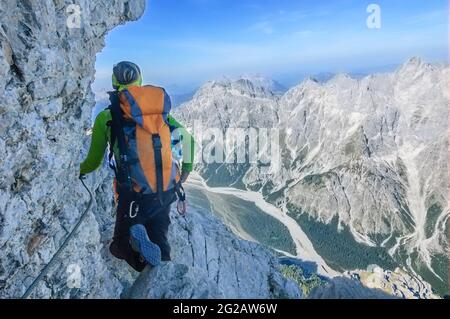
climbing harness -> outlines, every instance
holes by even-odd
[[[88,211],[91,209],[93,202],[93,195],[90,189],[86,185],[82,177],[79,178],[81,182],[89,194],[90,199],[88,205],[86,209],[83,213],[73,229],[66,238],[62,244],[47,264],[42,270],[39,275],[35,278],[31,285],[30,285],[20,299],[27,299],[31,294],[33,290],[37,285],[40,281],[48,272],[62,252],[67,246],[70,241],[77,232],[83,221],[87,215]]]

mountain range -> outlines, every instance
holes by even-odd
[[[373,263],[390,270],[402,267],[430,282],[436,290],[443,294],[447,292],[448,264],[447,147],[448,90],[447,86],[448,66],[427,63],[419,58],[412,58],[393,72],[371,75],[356,79],[344,74],[338,74],[323,83],[310,78],[280,95],[272,90],[271,81],[247,78],[230,80],[211,81],[200,88],[191,100],[178,108],[174,115],[192,128],[199,120],[204,128],[219,128],[225,135],[229,128],[273,128],[279,131],[281,165],[277,171],[270,172],[260,163],[199,163],[195,166],[209,186],[234,187],[261,193],[268,202],[272,203],[294,218],[306,233],[321,256],[336,270],[364,269]],[[197,157],[201,159],[210,140],[200,141]],[[248,149],[248,140],[232,146],[237,153],[241,148]]]

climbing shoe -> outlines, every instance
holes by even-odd
[[[161,262],[161,251],[159,246],[152,242],[149,238],[147,234],[146,228],[141,224],[137,224],[130,227],[130,241],[132,249],[137,252],[141,254],[144,259],[152,266],[158,266]]]
[[[133,251],[128,240],[126,242],[114,241],[110,244],[109,249],[112,255],[117,258],[121,260],[125,260],[132,268],[138,272],[140,272],[144,269],[147,264],[147,262],[143,259],[139,253]]]

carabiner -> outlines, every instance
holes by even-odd
[[[180,199],[177,203],[177,209],[178,213],[182,216],[185,216],[187,211],[187,206],[186,201],[181,201]]]
[[[129,217],[132,219],[134,219],[137,215],[139,211],[139,207],[135,201],[132,201],[130,204],[129,213]],[[133,206],[136,205],[136,207],[133,211]]]

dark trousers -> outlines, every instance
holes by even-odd
[[[116,257],[124,260],[137,271],[141,271],[145,268],[146,263],[138,253],[131,249],[130,236],[129,230],[131,225],[138,223],[142,223],[145,227],[150,240],[159,246],[161,250],[162,261],[171,261],[170,253],[171,249],[168,240],[168,231],[170,223],[170,205],[162,208],[156,204],[156,200],[154,198],[147,200],[143,200],[139,205],[139,217],[136,221],[128,217],[130,205],[129,201],[119,201],[117,210],[113,241],[110,246],[111,253]],[[145,221],[141,220],[145,216]]]

